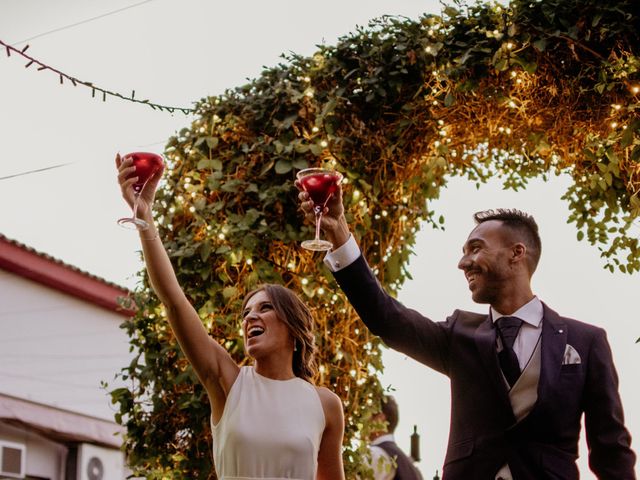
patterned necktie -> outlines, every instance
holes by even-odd
[[[521,372],[518,359],[513,349],[513,345],[523,322],[521,319],[514,317],[501,317],[495,322],[502,341],[503,349],[498,354],[500,365],[503,372],[511,388],[520,376]]]

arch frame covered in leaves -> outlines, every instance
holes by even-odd
[[[495,175],[502,178],[506,188],[523,189],[531,178],[569,173],[574,181],[565,195],[578,236],[599,248],[606,268],[632,273],[640,271],[640,248],[629,230],[640,213],[640,57],[640,20],[631,0],[610,3],[593,0],[515,0],[508,6],[484,3],[468,6],[456,3],[437,15],[425,15],[417,20],[384,16],[340,39],[335,46],[323,46],[311,57],[291,55],[246,85],[198,102],[196,121],[167,142],[166,155],[170,162],[165,182],[157,197],[155,217],[180,281],[211,334],[241,363],[244,359],[238,315],[243,294],[261,282],[278,282],[298,291],[315,313],[321,367],[316,382],[332,389],[343,398],[347,423],[344,447],[346,478],[367,478],[362,441],[372,428],[371,419],[383,390],[376,375],[382,369],[380,343],[360,322],[318,257],[299,248],[299,242],[313,234],[297,210],[295,172],[305,167],[328,165],[344,173],[347,216],[362,249],[383,285],[394,294],[409,276],[405,266],[421,224],[439,228],[445,220],[429,206],[449,177],[461,175],[478,184]],[[195,479],[216,478],[212,467],[208,404],[204,393],[164,320],[164,311],[144,276],[135,298],[139,313],[124,325],[137,356],[121,373],[131,386],[110,392],[119,409],[116,419],[127,428],[125,445],[133,471],[148,478]]]

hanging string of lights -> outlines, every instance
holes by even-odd
[[[25,68],[29,68],[34,65],[38,71],[49,71],[55,73],[59,78],[60,85],[63,85],[67,79],[74,87],[80,85],[91,89],[92,97],[101,96],[103,101],[106,101],[107,97],[114,97],[135,103],[146,105],[155,110],[171,112],[179,111],[186,115],[196,112],[194,109],[182,107],[170,106],[151,102],[147,99],[142,100],[135,98],[135,90],[132,90],[131,95],[126,95],[105,89],[87,81],[81,80],[43,63],[26,53],[30,45],[24,46],[21,50],[0,40],[0,45],[5,48],[7,57],[11,57],[11,54],[14,53],[26,59],[28,63],[25,64]]]

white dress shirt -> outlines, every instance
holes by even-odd
[[[386,434],[377,438],[370,443],[371,461],[370,467],[374,470],[374,480],[393,480],[396,470],[392,459],[387,452],[380,447],[378,445],[384,442],[395,442],[393,434]]]
[[[516,317],[524,321],[515,341],[513,348],[522,371],[529,362],[539,340],[542,330],[543,304],[535,295],[533,299],[509,316]],[[327,253],[323,260],[331,272],[336,272],[346,267],[355,261],[360,255],[360,249],[354,237],[350,235],[348,241],[337,249]],[[504,465],[496,475],[495,480],[512,480],[512,476],[508,465]],[[505,315],[490,307],[490,314],[493,322]],[[496,349],[502,351],[502,345],[498,335]]]

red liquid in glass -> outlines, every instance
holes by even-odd
[[[339,176],[335,174],[325,173],[318,173],[309,175],[303,177],[300,181],[304,189],[310,196],[316,206],[324,206],[333,193],[336,191],[339,179]]]
[[[148,179],[158,170],[162,168],[163,160],[161,156],[153,153],[143,152],[136,152],[125,155],[133,159],[133,164],[136,168],[134,175],[138,177],[138,181],[133,186],[134,192],[139,193]]]

